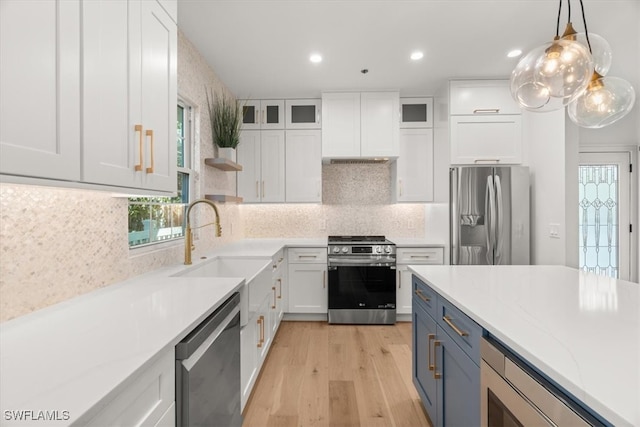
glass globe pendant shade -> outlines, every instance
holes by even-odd
[[[582,127],[589,128],[601,128],[611,124],[619,120],[627,114],[633,107],[635,100],[635,92],[630,83],[623,79],[615,77],[603,77],[595,72],[593,77],[586,91],[568,106],[568,115],[573,122]]]
[[[588,49],[589,43],[591,46],[591,54],[595,71],[602,76],[606,75],[610,69],[612,61],[612,50],[610,45],[604,38],[597,34],[591,33],[588,34],[589,42],[587,42],[586,33],[580,32],[581,33],[570,34],[562,37],[564,39],[573,40],[579,42]]]
[[[581,44],[572,40],[556,39],[552,42],[535,48],[522,58],[512,72],[510,83],[512,97],[525,109],[536,112],[545,112],[561,109],[578,97],[586,88],[593,71],[593,62],[587,49]]]

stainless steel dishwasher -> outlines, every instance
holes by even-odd
[[[176,346],[176,425],[180,427],[213,426],[240,427],[242,423],[241,406],[240,360],[240,322],[239,293],[235,293]]]

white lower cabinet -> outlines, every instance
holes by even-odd
[[[107,404],[97,415],[86,421],[78,420],[81,425],[101,427],[106,426],[142,426],[175,425],[175,355],[174,348],[172,347],[162,354],[158,360],[128,383],[124,385],[115,398]],[[167,414],[174,406],[173,416]]]
[[[321,248],[288,248],[288,262],[289,304],[288,313],[317,313],[324,314],[328,313],[327,250],[326,246]]]
[[[241,407],[243,410],[249,398],[284,314],[284,303],[286,299],[286,260],[283,248],[272,257],[272,270],[265,283],[267,286],[263,285],[263,278],[252,280],[252,287],[249,291],[249,318],[247,324],[241,328]]]
[[[412,274],[408,267],[409,265],[424,264],[440,265],[444,263],[444,247],[426,247],[397,247],[396,258],[397,279],[396,314],[412,314]]]

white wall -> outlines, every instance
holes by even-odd
[[[565,149],[565,119],[564,110],[547,113],[534,113],[523,111],[523,126],[524,144],[528,144],[528,158],[532,181],[531,190],[531,264],[546,264],[565,265],[567,261],[567,240],[568,236],[567,211],[566,170],[567,156]],[[557,224],[559,232],[559,238],[550,238],[549,233],[550,224]]]

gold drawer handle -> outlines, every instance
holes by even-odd
[[[134,131],[139,134],[139,163],[135,165],[134,170],[137,171],[142,171],[143,165],[143,132],[142,134],[143,129],[142,125],[138,124],[137,123],[134,127]]]
[[[274,309],[276,308],[276,300],[277,296],[276,291],[276,287],[274,286],[272,287],[273,295],[273,304],[271,308]]]
[[[146,130],[146,134],[150,139],[150,154],[151,166],[146,168],[146,173],[154,173],[154,139],[153,130]]]
[[[463,331],[453,324],[452,321],[451,317],[447,316],[443,316],[443,320],[461,337],[467,336],[470,334],[467,332]]]
[[[416,295],[425,302],[430,302],[430,298],[425,296],[424,295],[421,290],[417,289],[416,288],[415,293]]]
[[[436,355],[436,347],[438,347],[441,345],[441,341],[437,340],[434,340],[434,354],[433,363],[434,361],[433,368],[433,375],[434,379],[439,379],[443,376],[442,375],[441,373],[437,371],[436,360],[437,362]]]
[[[473,114],[498,114],[500,110],[499,108],[484,108],[482,109],[475,109],[473,110]]]
[[[281,278],[277,279],[277,280],[279,284],[279,295],[277,297],[278,299],[282,299],[282,280]]]
[[[435,340],[436,335],[434,334],[428,334],[428,368],[431,372],[435,369],[435,365],[432,363],[431,352],[431,340]]]

